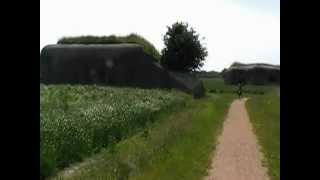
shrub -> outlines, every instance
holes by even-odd
[[[178,22],[169,27],[164,37],[164,41],[165,47],[162,51],[161,64],[163,67],[176,71],[187,72],[199,70],[203,66],[203,62],[207,55],[207,51],[205,47],[201,43],[199,39],[199,35],[195,32],[193,28],[188,29],[188,23],[181,23]]]
[[[212,93],[216,93],[218,91],[216,89],[212,89],[208,92]]]

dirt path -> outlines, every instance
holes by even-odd
[[[260,153],[256,138],[254,133],[245,107],[245,103],[246,99],[236,100],[232,103],[225,121],[222,133],[219,138],[217,148],[213,159],[212,160],[211,168],[209,171],[209,175],[204,180],[268,180],[267,169],[263,167],[261,162],[262,154]]]

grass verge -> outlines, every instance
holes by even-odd
[[[271,179],[276,180],[280,180],[280,98],[276,91],[272,91],[262,96],[251,96],[251,97],[246,104],[247,109],[256,134],[259,142],[261,146],[264,157],[263,163],[268,167],[268,172]]]

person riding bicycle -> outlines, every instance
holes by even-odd
[[[238,86],[238,88],[237,93],[239,98],[243,97],[242,96],[243,91],[242,88],[244,84],[243,82],[240,82]]]

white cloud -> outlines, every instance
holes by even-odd
[[[163,43],[162,38],[166,31],[166,26],[170,25],[178,20],[188,22],[202,36],[206,38],[205,43],[208,49],[209,55],[206,63],[204,67],[205,70],[221,70],[235,61],[252,62],[258,61],[276,64],[280,64],[280,17],[276,14],[269,14],[243,7],[231,1],[216,0],[198,1],[186,1],[179,0],[175,1],[165,0],[161,1],[141,0],[136,1],[124,0],[111,1],[99,0],[57,0],[53,1],[49,0],[41,0],[40,5],[40,49],[46,45],[55,43],[60,38],[64,36],[89,35],[108,35],[112,34],[121,35],[125,35],[134,32],[139,33],[154,44],[160,51],[163,47]]]

